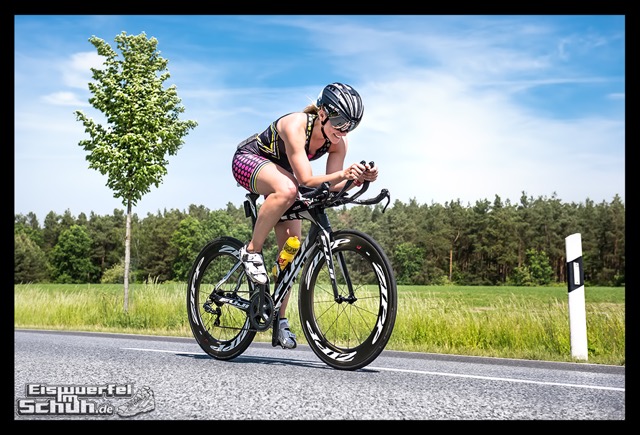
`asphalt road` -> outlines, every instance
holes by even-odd
[[[14,350],[14,421],[85,420],[179,420],[208,421],[355,420],[469,420],[498,421],[531,420],[626,420],[625,367],[577,363],[566,363],[385,351],[370,365],[357,371],[336,370],[322,363],[305,344],[291,350],[274,348],[268,343],[253,343],[244,354],[231,361],[218,361],[205,354],[193,339],[115,334],[16,330]]]

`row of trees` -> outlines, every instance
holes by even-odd
[[[355,228],[370,234],[382,245],[392,263],[399,284],[420,285],[452,283],[462,285],[541,285],[566,283],[565,237],[581,232],[585,281],[591,285],[619,286],[625,283],[625,206],[617,194],[611,202],[562,203],[556,196],[532,198],[523,193],[518,205],[495,197],[493,202],[481,199],[473,205],[462,205],[459,200],[438,204],[419,204],[414,200],[404,203],[398,200],[382,214],[382,205],[349,207],[328,210],[329,218],[334,228]],[[124,268],[126,215],[116,208],[111,216],[100,216],[95,214],[72,216],[68,209],[62,216],[50,211],[41,227],[34,213],[15,215],[14,283],[39,282],[74,283],[124,282]],[[251,233],[250,221],[245,215],[243,205],[228,203],[225,209],[211,210],[203,206],[191,205],[187,211],[171,210],[148,215],[141,220],[133,213],[131,248],[131,282],[146,282],[186,281],[194,258],[207,241],[223,234],[247,241]],[[265,261],[275,261],[277,248],[273,231],[264,246]],[[306,221],[303,226],[303,235],[308,226]]]

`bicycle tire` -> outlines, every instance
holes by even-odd
[[[204,351],[213,358],[221,360],[230,360],[242,354],[252,342],[256,334],[255,330],[251,328],[248,313],[228,303],[212,303],[212,309],[218,313],[214,314],[205,309],[205,304],[214,288],[239,260],[239,251],[243,245],[242,241],[229,237],[219,237],[208,243],[199,253],[190,272],[187,283],[187,307],[189,323],[193,334],[197,342]],[[230,298],[237,294],[247,301],[255,290],[248,280],[241,265],[218,290]]]
[[[341,370],[357,370],[370,364],[382,352],[391,336],[395,322],[397,311],[397,288],[395,278],[388,258],[378,243],[368,235],[356,230],[340,230],[332,234],[332,254],[340,296],[348,296],[348,288],[338,261],[338,255],[344,256],[356,300],[349,302],[336,302],[329,276],[329,272],[321,245],[316,243],[309,260],[305,265],[300,283],[298,300],[301,325],[308,344],[315,354],[324,362],[330,366]]]

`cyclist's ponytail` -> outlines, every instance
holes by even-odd
[[[319,108],[313,103],[305,107],[303,110],[304,113],[317,115],[319,110]]]

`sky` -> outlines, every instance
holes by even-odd
[[[102,115],[89,105],[91,68],[102,68],[102,60],[88,38],[96,35],[116,49],[115,37],[122,32],[156,38],[160,55],[169,61],[167,86],[175,85],[184,110],[179,119],[196,121],[199,125],[183,137],[184,143],[175,156],[168,156],[167,174],[132,209],[141,218],[175,209],[187,212],[190,204],[220,210],[230,203],[241,207],[246,191],[237,185],[231,173],[231,159],[239,141],[264,129],[285,112],[300,111],[315,99],[324,86],[335,81],[350,84],[361,94],[365,108],[363,120],[349,136],[350,147],[344,166],[363,160],[377,162],[380,176],[368,192],[388,189],[393,201],[443,204],[459,200],[463,206],[497,198],[518,205],[521,197],[556,198],[566,203],[611,202],[617,194],[625,202],[625,15],[14,15],[14,214],[35,213],[41,225],[48,213],[113,215],[115,209],[127,209],[106,185],[108,177],[89,167],[81,141],[90,138],[74,114],[77,109],[97,120]],[[325,157],[313,163],[313,173],[324,173]]]

